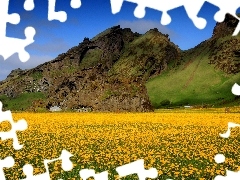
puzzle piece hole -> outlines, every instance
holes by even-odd
[[[28,164],[27,164],[23,166],[23,171],[26,176],[32,176],[33,174],[33,169],[32,165]]]
[[[8,168],[12,167],[14,164],[15,163],[13,157],[9,156],[8,157],[4,158],[6,159],[0,160],[4,162],[3,164],[4,166],[2,167]],[[0,163],[1,168],[2,166],[2,164]]]
[[[5,120],[1,122],[0,125],[0,132],[9,132],[12,128],[12,126],[10,122],[6,120]]]

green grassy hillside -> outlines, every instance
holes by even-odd
[[[61,54],[53,60],[26,71],[17,70],[13,71],[5,81],[0,82],[0,101],[2,101],[12,110],[35,110],[40,108],[45,109],[53,105],[61,105],[63,109],[77,109],[80,107],[90,107],[98,111],[125,111],[129,110],[134,111],[145,111],[152,110],[151,103],[154,108],[181,107],[185,105],[211,107],[222,107],[240,105],[240,100],[239,96],[234,96],[231,91],[232,86],[236,83],[240,84],[240,36],[231,36],[238,22],[233,16],[228,15],[222,23],[217,23],[215,27],[211,38],[202,42],[198,46],[186,51],[181,51],[178,46],[172,43],[168,35],[160,32],[155,28],[150,30],[144,34],[133,33],[128,27],[123,29],[119,26],[115,26],[100,33],[91,40],[84,38],[83,42],[76,46]]]
[[[146,84],[151,103],[155,108],[159,108],[165,105],[170,106],[197,105],[214,105],[215,107],[222,106],[226,106],[237,105],[240,101],[235,100],[236,96],[231,93],[231,89],[234,83],[240,83],[240,73],[232,74],[227,74],[218,68],[215,68],[214,64],[209,64],[209,54],[213,51],[213,47],[209,47],[209,44],[206,42],[199,46],[184,53],[182,64],[176,68],[171,68],[166,71],[160,75],[154,78],[149,80]],[[226,38],[221,38],[214,44],[217,45],[225,42]]]
[[[152,76],[153,76],[162,70],[167,68],[169,64],[173,64],[177,63],[178,59],[178,55],[180,54],[180,49],[174,44],[170,40],[167,35],[165,35],[155,30],[150,30],[145,34],[135,40],[125,47],[123,53],[120,58],[113,66],[109,73],[110,76],[117,75],[119,79],[123,78],[129,79],[133,79],[137,77],[140,77],[145,80]]]
[[[33,102],[40,99],[41,100],[45,100],[46,98],[44,94],[40,92],[36,92],[34,93],[24,93],[17,97],[13,98],[8,97],[4,95],[1,95],[0,97],[0,101],[4,102],[3,103],[3,108],[6,110],[11,109],[9,110],[18,111],[23,111],[29,109]]]

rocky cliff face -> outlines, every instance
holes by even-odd
[[[12,98],[17,98],[24,93],[35,93],[39,92],[45,94],[46,99],[39,99],[29,104],[29,109],[33,110],[38,107],[48,109],[52,106],[58,105],[64,110],[77,109],[85,107],[94,111],[109,111],[116,112],[126,111],[145,112],[152,111],[153,109],[148,97],[148,93],[145,86],[146,81],[155,76],[159,75],[170,67],[177,69],[178,65],[184,63],[181,59],[195,58],[201,55],[209,59],[210,64],[228,74],[235,74],[240,72],[240,36],[231,37],[233,32],[237,26],[238,20],[228,14],[222,23],[217,23],[213,31],[213,36],[209,39],[204,41],[194,48],[187,51],[183,52],[176,45],[172,43],[167,35],[163,34],[156,29],[152,29],[142,35],[132,32],[129,28],[123,29],[119,26],[112,27],[101,33],[92,39],[86,38],[78,45],[61,54],[53,60],[40,65],[32,69],[26,70],[17,69],[11,72],[5,81],[0,82],[0,101],[2,95]]]
[[[213,32],[213,37],[215,38],[219,38],[227,36],[232,35],[235,29],[238,24],[239,20],[232,16],[233,15],[227,14],[226,15],[224,21],[220,23],[216,23],[216,27],[215,25]]]
[[[50,108],[51,106],[58,105],[64,110],[73,109],[78,109],[82,107],[88,107],[95,111],[128,111],[145,112],[153,110],[144,85],[147,79],[167,68],[168,63],[178,61],[180,56],[180,50],[171,42],[167,35],[164,35],[156,30],[152,30],[144,35],[133,33],[129,28],[123,29],[119,26],[115,26],[100,34],[91,40],[86,38],[78,45],[61,54],[53,60],[40,65],[35,68],[25,71],[13,76],[11,74],[7,80],[1,82],[0,89],[0,95],[4,94],[8,96],[17,98],[21,93],[30,93],[41,92],[46,94],[47,100],[40,100],[42,103],[34,102],[31,104],[30,109],[34,109],[37,105],[43,108]],[[133,72],[126,76],[125,71]]]
[[[217,23],[213,31],[213,33],[212,38],[208,41],[209,45],[207,46],[211,47],[211,50],[208,57],[210,61],[209,63],[215,65],[215,68],[221,69],[223,71],[228,74],[235,74],[240,72],[240,58],[239,54],[240,50],[240,34],[234,37],[232,35],[235,29],[238,24],[239,20],[229,14],[227,14],[224,21],[221,23]]]

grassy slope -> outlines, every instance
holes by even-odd
[[[220,105],[225,106],[234,105],[238,102],[231,103],[235,97],[231,92],[231,88],[234,83],[240,83],[240,74],[232,75],[228,76],[218,69],[214,69],[214,65],[208,65],[209,61],[208,57],[210,48],[202,46],[195,49],[193,55],[190,55],[189,50],[183,60],[185,62],[177,68],[172,68],[170,63],[168,70],[156,77],[148,81],[146,84],[150,100],[155,108],[159,108],[163,100],[170,100],[173,106],[191,105],[214,104],[215,106]],[[139,73],[139,64],[136,66],[139,60],[138,58],[143,54],[148,54],[147,47],[154,45],[154,50],[159,50],[159,42],[163,43],[161,46],[165,44],[163,37],[155,38],[152,33],[148,33],[138,38],[127,46],[125,51],[120,59],[113,67],[109,73],[123,74],[131,76]],[[28,94],[23,94],[19,97],[15,99],[10,99],[4,96],[0,96],[0,101],[2,101],[7,109],[16,110],[26,109],[30,106],[32,101],[38,99],[45,99],[44,95],[39,93],[32,93]],[[84,59],[83,64],[86,65],[91,62],[90,60],[99,55],[99,50],[97,49],[88,54]],[[218,40],[218,44],[230,38],[229,36]],[[144,50],[139,48],[140,45],[145,46]],[[159,59],[161,57],[161,53],[157,52],[153,52],[159,55]]]
[[[235,105],[236,103],[231,103],[235,97],[231,92],[231,88],[234,83],[240,83],[240,74],[232,75],[228,76],[219,70],[215,69],[213,65],[209,65],[208,52],[209,54],[209,48],[205,47],[199,47],[193,55],[188,55],[184,57],[185,63],[176,69],[172,69],[165,72],[161,75],[153,79],[149,80],[146,84],[150,99],[155,108],[160,107],[162,101],[167,99],[174,105],[190,105],[213,104],[222,106],[231,105]],[[225,104],[221,103],[225,102]]]
[[[142,69],[146,68],[144,60],[148,57],[154,56],[157,59],[163,59],[165,54],[164,49],[169,43],[167,39],[167,37],[165,37],[157,32],[150,32],[150,31],[145,34],[134,40],[134,41],[127,45],[123,53],[118,61],[117,61],[109,72],[109,75],[117,74],[121,76],[126,78],[138,76],[145,74],[144,76],[148,76],[151,70],[152,69],[148,67],[148,68],[145,73]]]
[[[4,95],[2,96],[0,96],[0,100],[3,104],[3,108],[5,109],[9,109],[14,111],[19,110],[25,110],[29,108],[34,100],[42,99],[42,100],[46,99],[45,95],[43,93],[39,92],[35,93],[24,93],[19,96],[15,98],[10,98]]]

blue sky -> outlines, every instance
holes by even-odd
[[[30,53],[31,57],[29,61],[22,63],[19,59],[17,54],[12,55],[11,57],[5,60],[0,55],[0,80],[4,80],[11,70],[19,68],[24,69],[32,68],[47,61],[54,59],[57,55],[65,52],[72,47],[81,43],[84,37],[92,38],[99,33],[112,26],[119,25],[123,28],[129,27],[135,32],[144,33],[152,28],[158,28],[161,32],[169,34],[171,41],[178,45],[183,50],[188,49],[211,37],[213,29],[216,23],[214,19],[214,15],[219,9],[211,4],[205,3],[198,15],[198,16],[206,19],[208,23],[206,27],[202,30],[197,29],[187,15],[184,8],[182,7],[169,11],[172,20],[170,24],[166,26],[160,25],[161,12],[147,8],[145,17],[141,19],[136,18],[133,13],[136,5],[125,1],[120,12],[116,14],[112,14],[110,0],[82,0],[82,6],[78,9],[73,9],[70,5],[70,0],[56,0],[56,11],[65,11],[67,14],[67,21],[62,23],[56,20],[52,21],[48,21],[48,0],[35,0],[35,8],[31,11],[25,11],[23,7],[24,0],[10,0],[9,13],[18,13],[22,19],[18,25],[7,24],[7,36],[25,39],[24,30],[27,26],[31,26],[36,29],[35,42],[27,47],[26,50]]]

